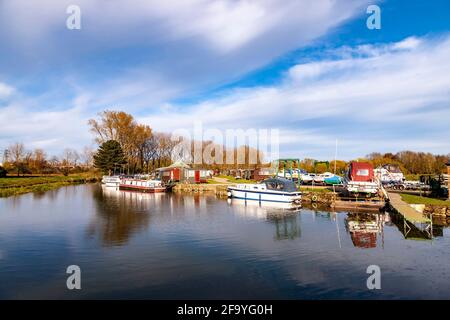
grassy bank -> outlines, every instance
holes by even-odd
[[[300,186],[299,190],[301,191],[308,192],[325,193],[329,193],[333,191],[329,189],[329,188],[325,186],[321,187],[314,187],[304,186]]]
[[[231,184],[229,183],[235,184],[252,183],[256,183],[256,181],[255,180],[239,179],[234,178],[236,177],[223,175],[219,175],[210,180],[209,178],[208,183],[213,184]],[[218,179],[213,179],[216,178]]]
[[[404,201],[409,204],[419,204],[440,205],[445,205],[450,206],[450,201],[447,201],[433,198],[425,197],[414,195],[402,193],[401,196],[403,201]]]
[[[65,176],[33,176],[15,177],[11,176],[4,178],[0,178],[0,197],[5,197],[32,192],[44,192],[64,186],[99,181],[100,177],[92,173],[84,173],[80,174],[77,174]]]

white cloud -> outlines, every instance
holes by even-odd
[[[1,83],[0,81],[0,99],[5,98],[9,96],[13,93],[15,89],[12,87],[4,83]]]
[[[365,14],[365,6],[370,0],[329,1],[289,0],[281,2],[274,0],[177,0],[165,1],[153,0],[117,1],[109,5],[100,0],[80,0],[76,2],[81,8],[81,30],[68,30],[65,25],[67,5],[74,3],[69,0],[41,0],[37,1],[18,0],[0,3],[0,54],[4,57],[0,62],[0,68],[18,76],[21,72],[28,74],[36,70],[42,75],[42,70],[57,70],[72,66],[71,73],[82,73],[86,64],[93,63],[91,70],[98,65],[108,64],[109,72],[105,77],[120,79],[123,69],[132,68],[166,77],[169,82],[185,87],[186,91],[202,90],[206,86],[216,86],[237,78],[270,62],[281,55],[310,43],[351,18]]]
[[[282,128],[289,137],[283,137],[281,151],[304,155],[306,150],[312,150],[310,156],[329,156],[337,137],[346,148],[340,155],[349,158],[378,150],[396,151],[407,148],[448,154],[450,148],[448,119],[450,119],[450,60],[450,37],[437,39],[415,39],[412,46],[409,39],[388,45],[370,46],[373,50],[368,51],[368,46],[352,48],[352,58],[345,54],[342,59],[314,62],[293,66],[287,73],[285,81],[281,85],[241,90],[235,90],[225,97],[208,101],[192,106],[188,113],[181,110],[141,118],[146,122],[162,129],[184,127],[196,120],[202,120],[205,126],[222,128],[275,127]],[[331,55],[336,56],[342,49],[338,49]]]

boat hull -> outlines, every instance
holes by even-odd
[[[127,190],[143,192],[148,193],[161,193],[166,191],[166,188],[164,187],[151,187],[135,186],[125,185],[121,184],[120,186],[119,184],[119,189],[123,190]]]
[[[230,187],[228,189],[228,197],[232,198],[253,201],[266,202],[289,203],[301,203],[301,192],[280,192],[260,191],[244,190],[236,188]]]

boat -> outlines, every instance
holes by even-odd
[[[253,201],[268,202],[291,203],[301,203],[301,192],[297,190],[295,183],[291,180],[277,177],[278,178],[270,178],[262,181],[262,182],[254,184],[239,184],[235,186],[231,186],[227,188],[228,197],[233,198]]]
[[[352,162],[350,165],[346,175],[344,183],[345,187],[349,193],[355,195],[364,194],[368,197],[377,195],[380,190],[380,185],[379,181],[375,178],[373,166],[367,162]]]
[[[315,175],[314,174],[302,173],[304,174],[300,174],[300,180],[302,184],[311,184],[314,179]]]
[[[323,178],[323,183],[327,185],[335,185],[343,183],[341,177],[335,174],[328,172],[324,172],[326,173],[322,174]]]
[[[163,183],[161,180],[148,180],[132,178],[123,178],[120,183],[119,188],[123,190],[134,190],[144,192],[156,193],[160,192],[164,192],[168,189],[167,188]]]
[[[121,180],[120,176],[103,176],[102,179],[101,183],[108,187],[119,187]]]

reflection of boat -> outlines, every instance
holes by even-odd
[[[241,216],[248,218],[266,219],[273,216],[280,216],[292,214],[297,212],[302,206],[291,203],[264,202],[247,201],[240,199],[232,198],[228,200],[228,204],[232,206],[235,213]]]
[[[119,187],[121,180],[119,176],[104,176],[103,175],[101,183],[108,187]]]
[[[349,213],[345,221],[346,228],[350,235],[353,243],[355,247],[364,248],[375,248],[377,243],[377,233],[382,232],[382,227],[385,220],[384,215],[376,214],[378,215],[370,214]]]
[[[120,189],[133,190],[144,192],[152,192],[150,193],[165,192],[166,188],[160,180],[145,180],[129,178],[125,178],[121,180],[120,185],[119,184]]]
[[[233,198],[263,202],[294,203],[301,203],[301,192],[297,190],[297,188],[294,182],[290,180],[282,178],[270,178],[256,184],[239,184],[235,186],[228,187],[228,196]]]

